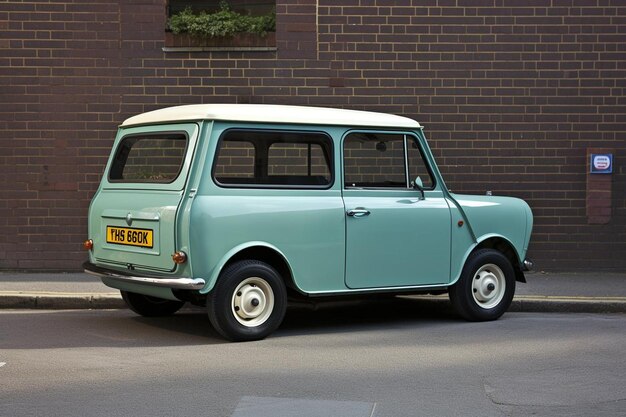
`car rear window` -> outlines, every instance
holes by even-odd
[[[165,133],[138,135],[134,135],[123,138],[117,148],[109,173],[109,181],[114,182],[168,183],[173,182],[180,174],[186,152],[188,139],[185,133]]]

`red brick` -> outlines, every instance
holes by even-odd
[[[312,104],[397,112],[422,121],[448,183],[460,192],[492,190],[497,194],[510,193],[527,199],[535,211],[536,228],[530,251],[542,267],[606,267],[626,267],[626,236],[615,239],[615,230],[626,230],[625,171],[620,167],[626,157],[623,109],[626,68],[621,57],[624,51],[626,9],[615,5],[555,0],[550,8],[544,1],[482,0],[397,1],[382,7],[379,2],[358,0],[301,0],[277,5],[276,52],[232,52],[162,53],[164,17],[162,2],[120,2],[122,23],[110,4],[89,2],[10,3],[10,11],[0,3],[0,102],[0,131],[4,140],[0,142],[0,182],[19,173],[20,180],[4,187],[0,208],[16,213],[0,223],[0,243],[19,240],[46,241],[41,247],[26,244],[18,249],[20,262],[1,261],[0,268],[77,268],[85,255],[77,249],[68,254],[65,250],[83,239],[86,232],[84,215],[71,231],[64,226],[74,211],[85,213],[102,171],[118,124],[130,115],[170,104],[224,101]],[[587,179],[586,147],[615,147],[616,173]],[[17,259],[15,249],[0,247],[10,259]]]

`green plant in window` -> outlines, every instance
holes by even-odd
[[[259,16],[243,15],[231,9],[230,5],[226,1],[221,1],[219,10],[213,13],[208,13],[204,10],[196,14],[189,6],[181,12],[170,17],[167,25],[169,30],[176,34],[187,33],[194,36],[211,37],[231,37],[238,33],[249,33],[258,34],[264,36],[269,32],[275,31],[276,18],[274,10],[270,14]]]

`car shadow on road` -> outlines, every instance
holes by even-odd
[[[0,349],[40,349],[90,347],[113,347],[132,348],[207,345],[226,343],[212,328],[207,317],[203,312],[185,309],[173,316],[149,318],[137,316],[129,310],[66,310],[58,311],[26,310],[4,311],[0,320]]]
[[[201,337],[200,344],[214,344],[225,343],[222,337],[215,331],[211,325],[204,309],[200,308],[191,307],[186,308],[172,316],[166,317],[147,317],[137,316],[131,317],[131,320],[139,325],[152,328],[155,332],[172,334],[179,340],[195,341]]]
[[[318,304],[302,304],[296,305],[289,309],[284,321],[279,330],[274,336],[278,337],[311,334],[335,333],[382,329],[406,325],[440,325],[447,322],[458,322],[459,318],[446,300],[403,297],[389,297],[385,296],[351,301],[325,301]]]
[[[209,345],[228,343],[213,329],[203,308],[186,308],[171,317],[148,318],[137,316],[128,310],[105,310],[25,311],[5,312],[0,323],[0,349],[38,349],[84,347],[124,347],[128,348]],[[308,304],[290,305],[283,324],[270,338],[292,337],[301,335],[343,333],[373,330],[383,330],[400,326],[436,326],[459,321],[448,304],[439,299],[437,303],[426,299],[382,297],[351,301],[336,301]]]

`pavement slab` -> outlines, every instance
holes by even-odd
[[[527,274],[527,283],[516,283],[516,295],[509,310],[517,312],[565,312],[588,313],[626,313],[626,273],[610,272],[536,272]],[[126,308],[118,291],[104,285],[97,277],[84,273],[38,273],[0,272],[0,308],[21,309],[110,309]],[[425,306],[435,308],[447,308],[449,303],[447,296],[409,296]]]

